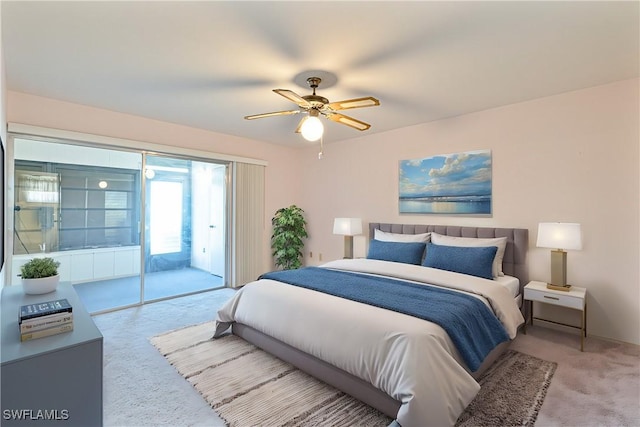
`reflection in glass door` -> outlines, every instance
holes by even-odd
[[[89,312],[98,312],[141,303],[140,286],[140,175],[142,155],[138,153],[25,139],[14,138],[14,202],[11,281],[14,285],[20,283],[20,266],[33,257],[50,257],[59,262],[60,281],[72,284]]]
[[[226,256],[225,212],[226,208],[226,165],[157,155],[147,155],[145,159],[145,214],[144,301],[156,300],[225,286]]]

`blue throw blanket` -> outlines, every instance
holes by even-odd
[[[275,271],[262,275],[260,279],[270,279],[363,303],[409,315],[436,323],[447,332],[467,365],[472,371],[476,371],[493,348],[499,344],[509,339],[508,334],[498,319],[483,302],[472,296],[453,291],[425,285],[387,278],[315,267],[306,267],[297,270]]]

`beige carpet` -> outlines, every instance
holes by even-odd
[[[572,330],[567,332],[537,325],[527,328],[527,335],[520,334],[511,345],[511,349],[532,355],[546,360],[558,362],[558,366],[537,420],[536,425],[540,427],[572,426],[613,427],[640,427],[640,346],[601,339],[589,335],[584,341],[584,352],[580,351],[580,335]]]
[[[237,337],[230,335],[217,340],[211,340],[213,321],[165,333],[151,338],[151,342],[166,358],[198,391],[218,414],[231,426],[387,426],[392,420],[378,411],[298,370]],[[533,425],[557,365],[513,350],[508,350],[479,381],[483,388],[458,421],[459,426]]]

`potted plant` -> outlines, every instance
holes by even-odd
[[[306,222],[303,215],[304,211],[295,205],[277,210],[272,220],[273,230],[271,241],[272,254],[275,258],[275,265],[285,270],[292,269],[298,269],[301,265],[302,251],[304,244],[302,239],[308,237],[306,229],[305,230]]]
[[[23,289],[26,294],[42,294],[55,291],[59,282],[58,266],[61,264],[48,256],[43,258],[34,258],[21,266],[21,274]]]

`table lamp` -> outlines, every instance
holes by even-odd
[[[344,235],[344,258],[347,259],[353,258],[353,236],[362,234],[362,220],[359,218],[335,218],[334,223],[333,234]]]
[[[582,237],[580,224],[574,223],[547,223],[539,223],[537,241],[536,247],[552,248],[551,255],[551,281],[547,284],[547,288],[555,290],[570,291],[571,285],[566,284],[566,267],[567,253],[565,250],[582,250]]]

